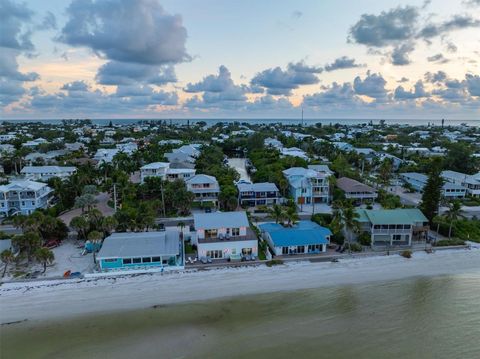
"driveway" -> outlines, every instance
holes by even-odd
[[[103,216],[112,216],[114,213],[114,209],[107,205],[110,198],[109,194],[104,192],[100,192],[96,197],[97,203],[93,206],[101,212]],[[82,214],[81,208],[77,208],[63,213],[57,218],[61,219],[68,227],[73,218]]]

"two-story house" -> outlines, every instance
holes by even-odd
[[[454,171],[447,170],[442,172],[441,174],[445,181],[462,186],[467,189],[467,194],[474,197],[480,197],[480,172],[474,175],[469,175],[462,173]]]
[[[195,232],[192,238],[193,244],[197,245],[198,257],[201,258],[239,260],[244,256],[258,256],[258,241],[254,232],[250,229],[248,219],[245,212],[230,212],[194,213],[194,222]]]
[[[26,166],[21,169],[21,174],[25,176],[26,179],[32,180],[47,181],[51,178],[56,177],[63,179],[68,178],[76,172],[76,167],[68,166]]]
[[[218,198],[220,190],[219,184],[215,177],[203,174],[197,174],[191,178],[186,181],[187,189],[195,195],[194,202],[201,203],[213,203],[214,206],[218,206]]]
[[[424,188],[428,180],[428,176],[427,175],[415,172],[406,172],[400,174],[400,177],[404,182],[409,184],[413,189],[419,192],[423,192],[423,188]],[[445,181],[442,187],[442,196],[447,199],[460,198],[464,198],[467,192],[467,188],[452,182]]]
[[[372,247],[379,246],[411,246],[413,241],[420,242],[425,241],[427,237],[429,228],[428,220],[419,209],[414,208],[412,209],[394,209],[388,210],[384,209],[380,210],[357,209],[358,217],[358,222],[360,222],[360,231],[368,232],[371,236],[371,243]]]
[[[336,186],[344,192],[345,198],[350,199],[361,202],[368,201],[374,201],[378,197],[378,193],[375,189],[356,180],[345,177],[342,177],[337,180]]]
[[[36,208],[48,208],[50,197],[51,197],[52,189],[44,183],[36,182],[28,180],[23,180],[19,181],[13,181],[5,185],[0,186],[0,215],[5,216],[15,215],[20,213],[26,215],[30,215]]]
[[[187,168],[170,168],[170,163],[166,162],[155,162],[142,166],[140,170],[141,178],[141,182],[143,183],[147,177],[159,177],[164,180],[173,181],[179,179],[186,181],[190,179],[195,176],[195,170]]]
[[[276,185],[273,183],[263,182],[265,183],[239,183],[237,184],[239,204],[242,206],[254,207],[262,205],[270,206],[279,203],[281,198],[280,193]]]
[[[332,174],[327,165],[313,165],[308,168],[297,167],[293,167],[283,171],[285,177],[289,183],[289,190],[290,194],[294,199],[295,203],[300,204],[323,203],[328,203],[330,200],[330,193],[329,178]]]

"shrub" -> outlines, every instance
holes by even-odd
[[[358,241],[361,245],[366,246],[370,246],[371,244],[371,235],[367,232],[362,232],[358,237]]]
[[[273,259],[271,260],[266,262],[266,265],[269,267],[271,267],[275,265],[280,265],[284,263],[283,260],[277,259]]]
[[[362,250],[362,246],[358,243],[350,243],[349,246],[351,251],[354,252],[361,252]]]
[[[452,246],[461,245],[465,245],[465,241],[460,239],[442,239],[444,240],[440,240],[434,243],[434,246],[442,247],[443,246]]]
[[[412,256],[412,251],[410,250],[405,250],[401,252],[400,255],[405,258],[411,258]]]

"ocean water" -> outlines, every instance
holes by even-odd
[[[206,122],[210,126],[218,122],[231,123],[235,122],[257,124],[268,124],[281,123],[287,125],[295,125],[302,124],[306,126],[321,123],[322,125],[341,124],[345,125],[368,124],[371,120],[373,124],[379,124],[381,119],[366,119],[358,118],[354,119],[350,118],[344,119],[304,119],[302,123],[301,118],[295,119],[276,119],[272,118],[266,119],[257,119],[253,118],[239,119],[232,118],[198,119],[152,119],[130,118],[121,119],[118,118],[114,119],[92,119],[92,122],[99,125],[108,125],[110,121],[114,124],[135,124],[141,121],[164,121],[174,124],[191,124],[202,121]],[[430,124],[436,126],[441,126],[441,119],[385,119],[386,125],[393,125],[397,124],[406,125],[417,126]],[[463,124],[476,127],[480,127],[480,119],[456,120],[458,119],[445,119],[445,126],[457,126]],[[36,120],[30,119],[26,120],[22,119],[4,119],[7,121],[17,123],[33,122],[37,121],[52,124],[62,123],[60,119],[42,119]]]
[[[480,276],[480,272],[453,276],[420,277],[390,282],[345,286],[248,296],[231,299],[154,307],[142,310],[48,322],[27,322],[2,326],[0,336],[0,355],[2,359],[17,358],[261,358],[480,358]],[[84,303],[92,306],[96,303]]]

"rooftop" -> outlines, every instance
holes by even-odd
[[[279,191],[277,187],[274,183],[264,182],[262,183],[250,183],[252,184],[245,183],[241,183],[237,184],[237,185],[239,192],[277,192]]]
[[[242,211],[235,211],[233,212],[225,212],[203,213],[194,213],[194,225],[197,230],[202,229],[209,229],[232,228],[249,227],[249,224],[246,212]]]
[[[329,242],[326,237],[332,235],[330,229],[323,227],[312,221],[304,220],[306,221],[299,221],[294,227],[285,227],[277,223],[266,223],[259,225],[260,229],[264,232],[267,232],[270,236],[275,247],[323,244],[328,244]]]
[[[179,237],[179,232],[176,230],[168,230],[160,232],[132,232],[114,233],[105,239],[101,248],[97,255],[98,259],[109,258],[144,257],[157,256],[174,256],[180,254]]]
[[[359,216],[358,220],[361,222],[369,222],[374,225],[397,224],[412,224],[422,222],[428,222],[428,219],[424,215],[419,209],[414,208],[412,209],[392,209],[376,210],[356,209]]]
[[[369,186],[347,177],[342,177],[337,180],[337,187],[338,187],[345,192],[375,192],[377,191],[373,188]]]

